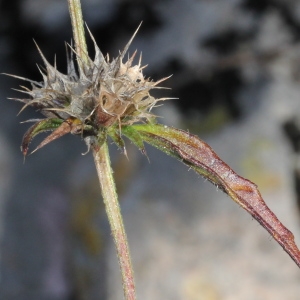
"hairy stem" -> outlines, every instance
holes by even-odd
[[[78,60],[78,64],[82,67],[83,67],[84,63],[88,63],[88,54],[86,42],[85,35],[83,20],[81,6],[80,0],[68,0],[69,10],[72,25],[73,35],[75,42],[75,47],[78,57],[80,57],[80,60]]]
[[[122,218],[111,167],[107,143],[104,143],[99,150],[93,150],[94,159],[99,179],[102,194],[113,237],[117,252],[120,267],[122,275],[123,288],[125,297],[126,300],[136,300],[133,273],[127,240]],[[75,47],[78,59],[78,64],[81,69],[84,69],[84,66],[89,63],[87,47],[85,37],[82,14],[81,5],[80,0],[68,0],[70,16],[71,18],[73,32],[75,43]]]
[[[123,287],[125,298],[127,300],[136,300],[133,273],[126,234],[124,228],[123,221],[117,196],[116,189],[112,173],[107,143],[104,143],[98,151],[93,150],[94,159],[99,179],[105,206],[111,228],[114,241],[116,248],[122,275]]]

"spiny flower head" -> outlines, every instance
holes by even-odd
[[[23,155],[27,154],[29,142],[39,133],[46,131],[53,131],[36,149],[40,148],[52,141],[68,133],[79,134],[84,138],[89,147],[101,143],[109,134],[119,146],[123,146],[120,136],[122,127],[139,122],[147,122],[156,117],[150,112],[156,103],[167,98],[157,99],[150,95],[150,90],[156,88],[158,84],[168,78],[164,78],[156,82],[152,81],[144,77],[142,72],[144,68],[141,64],[141,55],[137,65],[132,65],[137,51],[123,64],[124,57],[137,32],[137,30],[118,57],[110,61],[108,56],[104,57],[90,32],[90,35],[95,47],[95,57],[93,61],[87,54],[85,62],[72,48],[70,57],[67,50],[67,75],[57,71],[56,64],[52,66],[46,59],[39,48],[38,49],[45,65],[45,69],[39,69],[43,79],[41,83],[22,77],[10,75],[29,82],[33,85],[31,90],[25,87],[20,91],[29,95],[30,99],[13,99],[25,103],[21,111],[28,106],[33,106],[42,112],[46,119],[38,120],[26,133],[23,138],[22,147]],[[78,65],[78,73],[76,70],[73,57],[75,52]]]

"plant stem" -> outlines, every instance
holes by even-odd
[[[77,61],[79,65],[82,69],[84,64],[89,62],[88,58],[88,54],[86,42],[85,35],[83,20],[80,0],[68,0],[69,10],[72,26],[73,31],[73,35],[75,42],[75,47],[77,55],[77,56],[81,58]]]
[[[93,151],[94,159],[99,179],[105,206],[112,232],[116,248],[122,275],[123,287],[125,298],[127,300],[136,300],[135,292],[135,288],[132,268],[127,240],[120,209],[111,167],[107,143],[104,143],[101,147],[99,151]]]
[[[111,166],[107,143],[104,143],[98,151],[93,150],[93,155],[99,179],[102,194],[108,219],[110,224],[113,237],[117,252],[120,267],[122,275],[123,287],[125,298],[127,300],[136,300],[135,291],[135,287],[132,268],[127,239],[122,218],[115,185],[112,173],[113,173]],[[84,66],[89,63],[87,47],[85,37],[80,0],[68,0],[70,16],[71,18],[73,32],[75,43],[75,47],[78,59],[78,64],[81,69],[84,69]]]
[[[100,183],[101,190],[105,206],[106,212],[110,225],[117,252],[122,275],[124,295],[126,300],[135,300],[135,288],[133,276],[133,271],[130,258],[128,245],[122,217],[115,184],[112,173],[107,143],[104,143],[98,151],[93,150],[94,159]],[[85,64],[89,63],[87,48],[85,39],[84,30],[80,0],[68,0],[71,19],[72,23],[73,33],[75,41],[75,46],[77,54],[79,66],[83,69]]]

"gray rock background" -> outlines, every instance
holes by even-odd
[[[85,0],[83,4],[85,18],[104,53],[109,51],[113,57],[123,47],[140,21],[144,20],[143,26],[129,51],[142,50],[144,63],[150,65],[144,72],[155,79],[174,73],[166,85],[173,88],[172,92],[165,91],[163,95],[177,97],[181,100],[168,102],[156,112],[163,117],[162,122],[198,133],[239,174],[257,183],[266,202],[284,224],[294,232],[296,240],[300,244],[299,212],[293,174],[297,161],[297,157],[282,129],[284,122],[300,116],[299,70],[300,6],[299,1],[248,1],[244,0],[200,1],[105,1]],[[220,191],[178,162],[151,148],[147,148],[150,162],[128,144],[129,162],[112,146],[113,160],[136,277],[138,299],[182,299],[187,300],[226,299],[300,299],[299,270],[287,255],[255,221]],[[16,118],[21,104],[4,99],[19,95],[10,89],[24,83],[2,76],[0,83],[1,102],[0,115],[0,231],[1,237],[0,260],[0,300],[27,300],[122,299],[122,290],[115,252],[102,206],[96,175],[90,155],[81,156],[86,147],[77,139],[71,136],[55,142],[23,161],[19,148],[22,136],[27,127],[19,122],[38,115],[29,109]],[[40,80],[35,63],[41,61],[32,41],[34,37],[51,62],[56,52],[59,69],[65,70],[64,41],[70,41],[71,34],[66,1],[0,1],[0,71]]]

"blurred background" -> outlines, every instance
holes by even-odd
[[[294,0],[109,0],[82,0],[84,18],[103,52],[115,58],[141,22],[142,26],[130,49],[130,54],[136,49],[142,52],[144,64],[150,64],[143,73],[155,80],[174,74],[164,85],[172,90],[162,90],[158,96],[179,98],[168,102],[156,110],[161,122],[193,132],[210,144],[222,159],[241,175],[256,183],[268,205],[295,235],[296,240],[300,245],[300,157],[300,1]],[[112,144],[112,158],[135,271],[138,299],[231,300],[300,299],[300,270],[288,256],[255,221],[220,191],[178,162],[153,149],[146,147],[150,162],[128,143],[129,160]],[[40,118],[39,114],[30,108],[18,115],[22,104],[5,99],[25,96],[13,90],[28,84],[1,74],[0,91],[0,292],[0,300],[112,300],[123,299],[121,281],[116,256],[102,202],[91,155],[81,156],[86,150],[84,143],[74,136],[67,136],[48,145],[23,161],[20,145],[23,136],[29,125],[19,123],[31,118]],[[41,77],[37,68],[42,62],[34,43],[34,39],[50,62],[56,58],[58,69],[66,73],[65,42],[70,42],[72,37],[67,1],[57,0],[0,0],[0,72],[13,74],[40,81]],[[33,150],[39,141],[38,137],[31,145]],[[93,49],[89,40],[92,56]]]

